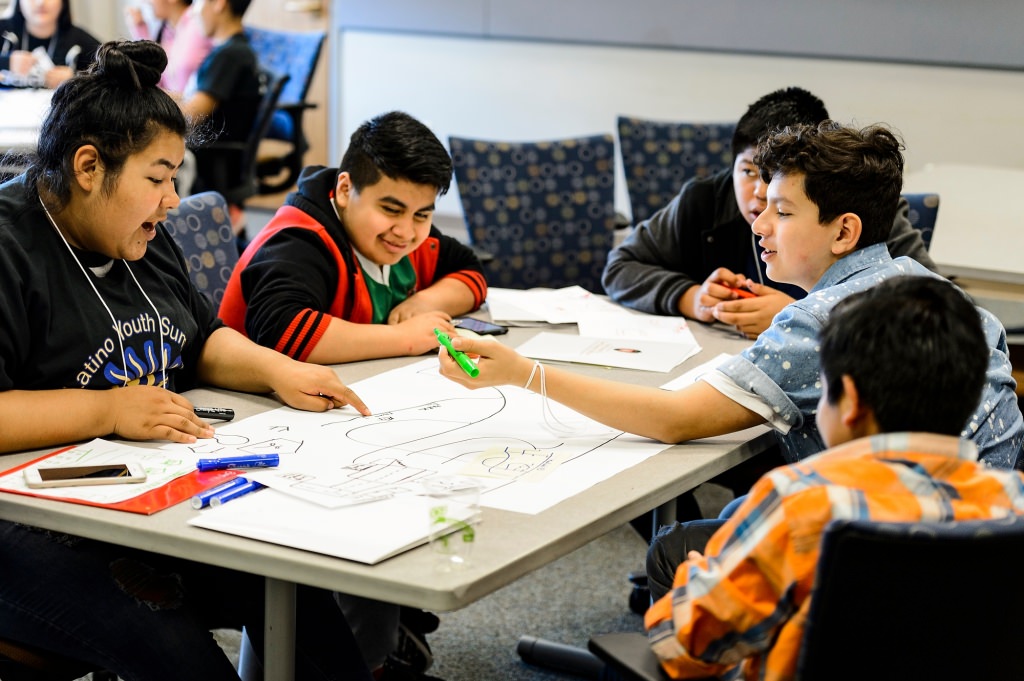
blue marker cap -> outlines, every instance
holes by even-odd
[[[255,481],[248,481],[244,484],[215,496],[210,499],[210,507],[216,507],[238,497],[243,496],[251,492],[261,489],[265,486]]]
[[[222,494],[236,487],[246,484],[249,481],[244,477],[237,477],[196,495],[192,497],[191,502],[192,507],[198,510],[204,508],[210,504],[210,500],[217,495]]]
[[[279,465],[279,453],[262,454],[201,459],[197,460],[197,467],[199,471],[204,472],[214,470],[241,468],[272,467]]]

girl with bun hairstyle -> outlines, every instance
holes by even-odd
[[[275,393],[285,404],[312,412],[350,404],[366,415],[367,407],[328,367],[302,363],[251,342],[217,320],[211,302],[191,285],[182,254],[160,223],[179,202],[172,183],[184,156],[189,127],[177,104],[158,85],[167,57],[156,42],[104,43],[92,68],[57,87],[30,170],[0,186],[0,453],[36,449],[111,435],[126,439],[191,443],[214,434],[181,392],[201,384],[254,393]],[[246,626],[256,650],[262,650],[264,590],[262,577],[0,521],[0,637],[51,650],[109,669],[125,681],[237,680],[237,673],[210,634],[210,628]],[[347,624],[329,591],[298,587],[297,679],[371,679]]]

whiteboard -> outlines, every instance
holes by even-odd
[[[1024,283],[1024,202],[1021,195],[1024,190],[1024,170],[1005,168],[950,164],[929,164],[920,171],[907,174],[904,181],[904,193],[930,192],[939,194],[939,208],[929,254],[946,276],[960,276],[1014,283]]]

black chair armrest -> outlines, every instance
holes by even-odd
[[[242,153],[244,153],[246,149],[246,143],[237,141],[213,141],[204,144],[194,150],[194,152],[199,152],[201,153],[207,150],[226,151],[236,151]]]
[[[304,101],[300,102],[278,103],[277,110],[286,112],[293,115],[308,110],[318,108],[317,104]]]
[[[669,678],[662,669],[655,655],[651,649],[646,634],[638,632],[619,632],[592,636],[588,642],[588,649],[620,676],[625,681],[664,681]]]

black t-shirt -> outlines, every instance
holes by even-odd
[[[221,325],[208,301],[190,282],[182,254],[161,225],[142,259],[129,263],[78,250],[74,252],[84,272],[47,218],[38,200],[27,195],[22,176],[0,186],[0,390],[74,388],[104,389],[129,383],[160,384],[166,370],[167,388],[179,392],[195,386],[197,358],[208,336]],[[89,269],[111,265],[101,277]]]
[[[55,66],[74,66],[77,71],[84,71],[92,64],[100,44],[98,40],[86,31],[76,26],[59,32],[50,38],[43,39],[32,36],[25,30],[15,30],[12,19],[0,19],[0,70],[9,69],[9,55],[11,51],[22,50],[30,52],[39,47],[46,51]],[[68,53],[77,46],[78,52],[72,64],[68,64]]]
[[[218,141],[245,141],[251,130],[261,101],[261,88],[258,73],[258,60],[245,35],[240,32],[214,48],[199,67],[196,76],[196,90],[207,94],[219,103],[210,118],[211,132],[219,132]]]
[[[245,35],[239,33],[214,48],[200,66],[196,76],[195,89],[208,95],[219,103],[205,122],[203,138],[216,137],[216,142],[244,143],[252,130],[262,97],[257,59]],[[237,143],[229,148],[206,144],[193,149],[196,160],[196,179],[191,191],[218,191],[232,202],[235,190],[245,185],[244,151]]]

